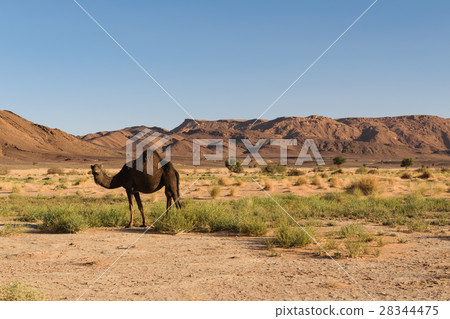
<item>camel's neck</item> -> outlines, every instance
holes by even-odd
[[[98,175],[94,177],[95,182],[99,185],[106,188],[111,189],[117,188],[122,186],[121,183],[119,183],[117,176],[118,175],[112,176],[108,176],[104,171],[100,171],[102,172]]]

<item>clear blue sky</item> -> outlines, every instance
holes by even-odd
[[[372,0],[194,1],[146,1],[78,0],[196,119],[255,118],[280,94],[371,4]],[[115,129],[136,125],[154,125],[172,129],[187,117],[71,0],[7,0],[0,3],[0,109],[11,110],[30,120],[76,134]],[[336,118],[363,116],[372,117],[411,114],[430,114],[450,118],[450,1],[380,0],[263,118],[271,119],[281,116],[306,116],[314,114]]]

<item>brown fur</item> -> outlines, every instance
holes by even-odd
[[[179,200],[179,175],[171,162],[166,163],[162,168],[157,168],[160,161],[159,155],[155,152],[153,154],[153,175],[147,174],[147,161],[146,152],[144,152],[143,159],[143,172],[136,169],[136,160],[132,161],[130,166],[125,164],[119,173],[114,176],[108,176],[104,171],[101,165],[96,164],[91,166],[93,176],[96,183],[101,186],[110,189],[121,187],[125,188],[128,197],[130,212],[130,222],[128,227],[132,227],[134,210],[132,196],[134,195],[142,217],[142,223],[141,227],[145,227],[145,219],[143,206],[139,193],[153,193],[165,186],[165,193],[167,200],[167,210],[171,207],[172,199],[178,209],[182,209]]]

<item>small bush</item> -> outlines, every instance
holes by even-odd
[[[247,217],[239,221],[238,225],[238,229],[239,233],[240,233],[252,236],[262,236],[266,234],[267,232],[267,227],[266,223],[257,218],[253,218]]]
[[[273,184],[271,180],[269,179],[268,179],[264,181],[264,190],[268,191],[272,190],[273,186]]]
[[[18,281],[14,281],[8,284],[0,285],[0,301],[40,301],[44,300],[44,294],[34,288],[30,285],[27,285]]]
[[[65,211],[64,209],[57,209],[51,210],[43,216],[43,222],[40,226],[41,229],[45,231],[57,233],[75,233],[87,229],[89,226],[82,215],[80,213],[76,212]]]
[[[337,177],[335,176],[330,179],[330,186],[336,188],[340,187],[341,185],[341,180]]]
[[[299,186],[304,185],[308,183],[308,179],[306,177],[302,176],[301,176],[297,178],[294,183],[294,186]]]
[[[50,168],[47,170],[47,174],[50,175],[63,175],[65,172],[63,168],[57,167],[52,167],[54,168]]]
[[[305,232],[307,232],[312,236],[314,236],[314,230],[309,227],[304,227],[305,231],[298,226],[290,227],[283,225],[276,232],[276,242],[281,246],[285,248],[296,247],[303,247],[308,245],[313,242],[310,236]]]
[[[10,173],[10,169],[6,167],[0,167],[0,175],[8,175]]]
[[[209,194],[210,192],[210,196],[214,199],[218,198],[220,194],[221,190],[220,186],[216,186],[218,185],[211,187]]]
[[[239,160],[235,161],[231,161],[227,160],[225,162],[225,166],[226,166],[228,170],[234,173],[243,173],[244,171],[244,169],[240,161]]]
[[[278,164],[270,164],[261,168],[261,172],[267,174],[283,174],[286,170],[286,166]]]
[[[347,247],[348,255],[349,257],[354,258],[358,257],[361,253],[361,251],[363,247],[363,243],[359,241],[349,240],[347,240],[345,244],[346,249]]]
[[[426,222],[419,220],[413,220],[408,222],[407,223],[407,227],[409,232],[429,232],[431,231],[430,224]]]
[[[338,157],[333,158],[333,164],[337,165],[339,167],[345,163],[347,161],[346,158],[345,158],[341,156],[336,156]]]
[[[401,165],[399,166],[403,167],[407,167],[406,168],[413,165],[414,162],[412,158],[405,158],[401,161]]]
[[[364,166],[363,166],[359,168],[354,172],[357,174],[367,174],[368,172],[367,168]]]
[[[237,179],[236,184],[237,186],[241,187],[244,183],[241,179]]]
[[[195,217],[191,214],[184,214],[178,210],[174,210],[167,213],[154,225],[155,230],[164,233],[176,234],[181,233],[186,233],[190,232],[195,229]]]
[[[311,184],[320,187],[318,188],[322,188],[324,185],[323,180],[319,175],[315,175],[312,180],[311,183]]]
[[[228,178],[224,176],[223,176],[219,178],[217,182],[219,186],[220,185],[223,186],[227,186],[229,183],[230,182]]]
[[[372,169],[367,172],[368,174],[377,175],[379,174],[379,171],[376,169]]]
[[[0,228],[0,237],[3,237],[10,236],[22,233],[24,232],[22,225],[18,224],[14,224],[8,223],[10,224],[4,224],[4,226]]]
[[[410,179],[412,178],[412,174],[410,172],[406,171],[405,172],[404,171],[400,177],[403,179]]]
[[[344,171],[340,168],[336,170],[331,173],[333,175],[340,174],[344,174]]]
[[[300,170],[296,168],[294,168],[290,169],[287,173],[287,176],[299,176],[307,174],[305,172]]]
[[[365,195],[369,195],[373,194],[378,191],[379,187],[378,184],[378,180],[373,176],[364,176],[357,180],[352,182],[352,183],[348,189],[354,193],[359,191],[360,192]]]
[[[428,179],[433,177],[433,172],[432,174],[431,170],[427,169],[425,169],[422,174],[418,176],[419,178],[424,179]]]

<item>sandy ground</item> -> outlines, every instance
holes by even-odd
[[[225,234],[196,234],[164,235],[150,232],[142,236],[135,246],[127,251],[127,247],[139,237],[143,229],[98,229],[76,234],[46,234],[35,232],[9,237],[0,237],[0,283],[19,280],[33,285],[44,292],[48,300],[75,300],[124,252],[123,257],[83,296],[83,300],[369,300],[369,296],[346,276],[344,272],[328,257],[318,257],[312,252],[316,249],[313,244],[304,249],[287,250],[277,249],[281,256],[276,257],[264,246],[264,238],[238,237]],[[380,256],[350,259],[343,258],[337,260],[375,300],[450,300],[450,277],[449,273],[450,239],[449,233],[437,230],[432,233],[397,233],[403,238],[408,238],[408,244],[399,244],[395,236],[384,246]],[[392,229],[372,225],[372,231],[385,230],[392,233]]]
[[[260,169],[248,169],[247,175],[239,174],[231,176],[226,168],[196,170],[190,169],[181,170],[180,189],[182,193],[188,189],[196,179],[200,178],[183,197],[199,200],[211,200],[210,190],[222,176],[226,178],[226,185],[221,186],[218,199],[235,199],[248,196],[267,196],[251,178],[255,178],[263,187],[266,180],[272,180],[272,187],[270,191],[273,194],[293,194],[304,196],[327,193],[337,191],[342,192],[354,180],[363,176],[354,173],[356,169],[345,169],[345,174],[335,176],[340,180],[337,186],[332,186],[329,179],[333,176],[330,171],[323,172],[329,176],[322,179],[322,185],[312,185],[311,181],[315,173],[308,169],[303,169],[308,184],[296,186],[297,176],[271,177],[260,174]],[[13,192],[14,188],[18,189],[17,193],[21,195],[38,196],[36,195],[53,196],[78,195],[82,196],[99,197],[113,194],[126,197],[125,189],[121,188],[110,190],[96,185],[88,169],[76,169],[74,174],[66,175],[47,175],[47,168],[33,168],[31,169],[13,169],[8,176],[2,176],[3,180],[0,179],[0,196],[8,196]],[[379,195],[387,197],[407,195],[418,191],[424,196],[450,199],[450,178],[448,173],[435,172],[433,178],[425,180],[417,177],[421,174],[410,169],[413,179],[400,179],[399,174],[400,169],[382,169],[380,174],[374,175],[379,184]],[[164,190],[151,194],[142,194],[142,198],[165,202]],[[111,176],[119,169],[111,169],[107,171]],[[242,184],[238,185],[236,180],[241,180]],[[50,179],[52,183],[47,183],[46,179]],[[18,178],[10,181],[9,177]],[[234,196],[230,195],[234,188]],[[28,177],[33,180],[25,181]],[[66,172],[71,172],[66,167]]]

